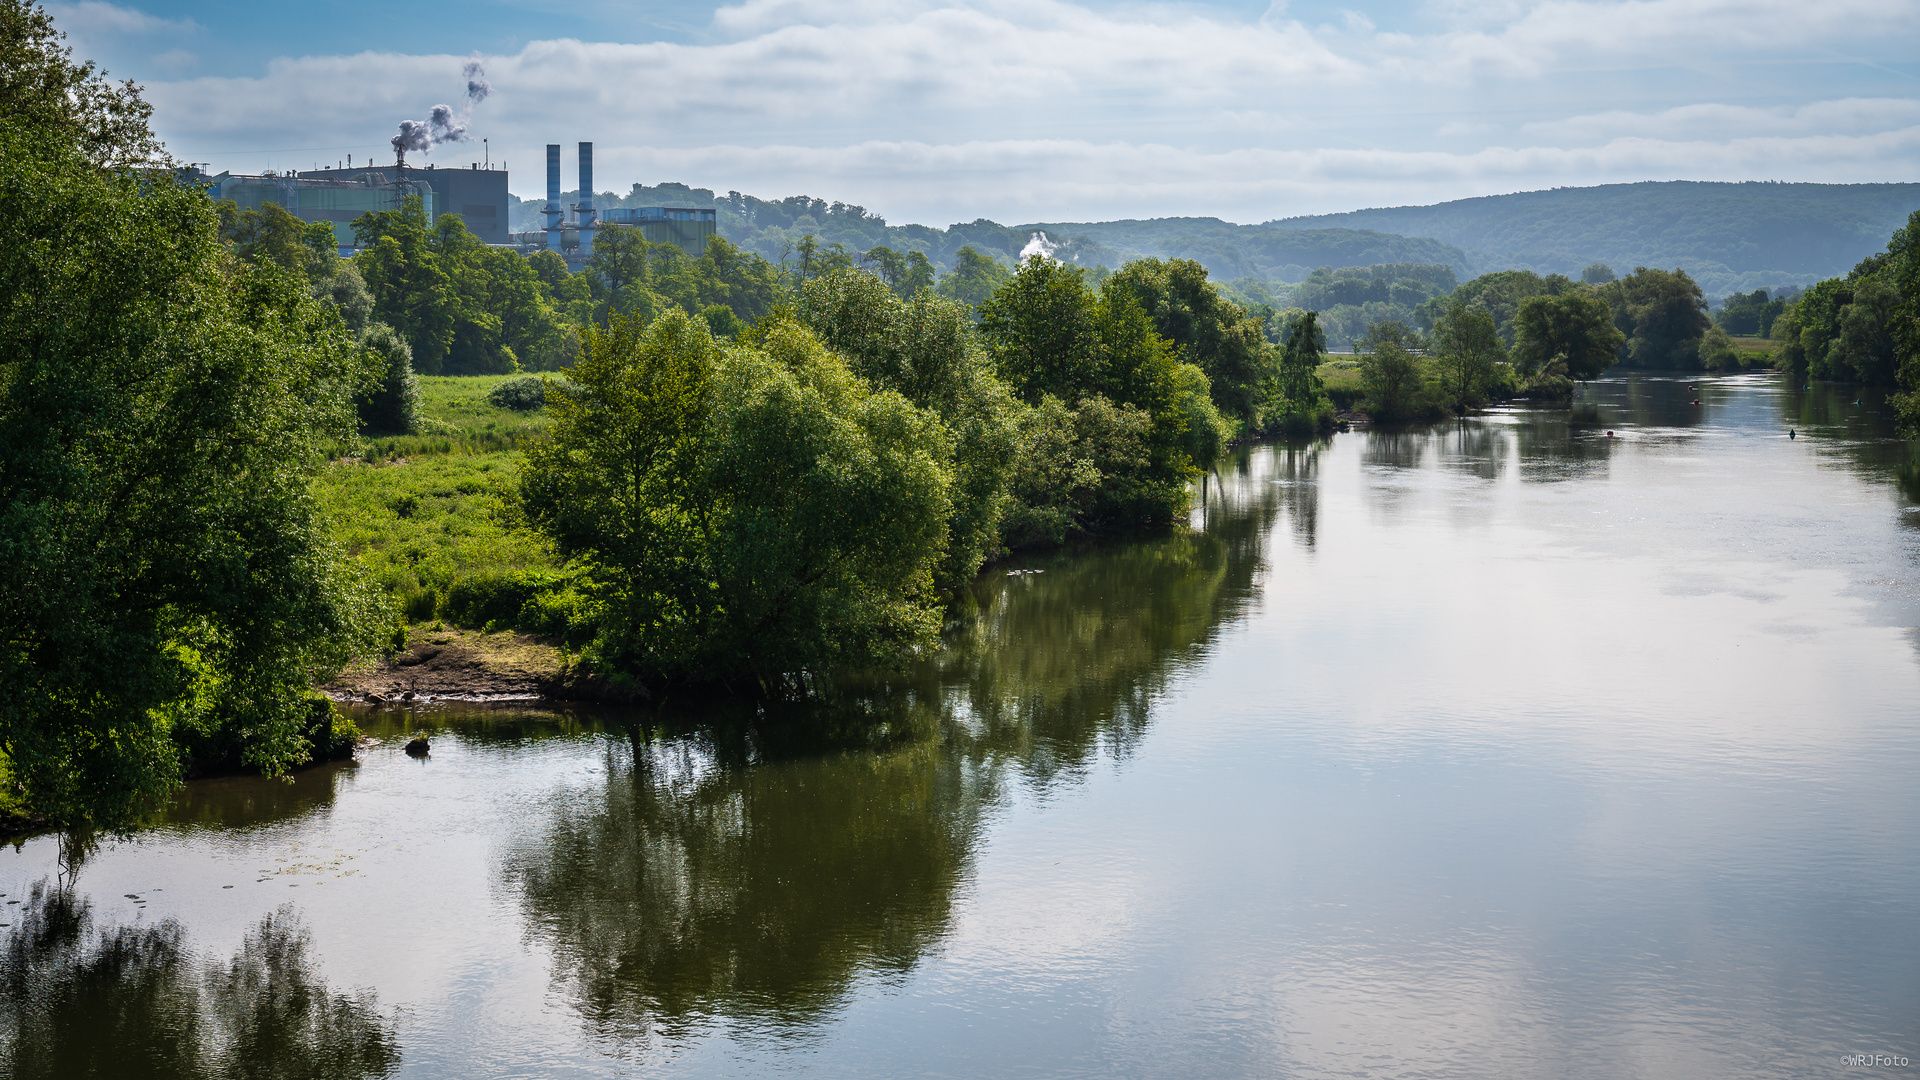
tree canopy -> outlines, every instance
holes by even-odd
[[[1633,274],[1600,287],[1612,310],[1613,323],[1625,335],[1618,361],[1632,368],[1699,368],[1698,345],[1710,324],[1701,287],[1683,270],[1666,271],[1637,266]]]
[[[1627,336],[1614,325],[1612,313],[1604,300],[1578,291],[1555,296],[1536,296],[1522,302],[1516,320],[1516,342],[1513,354],[1522,373],[1564,374],[1574,380],[1591,380],[1614,363]]]
[[[91,166],[104,167],[170,164],[163,146],[148,127],[152,109],[131,79],[115,84],[91,61],[76,63],[49,13],[33,0],[0,0],[0,120],[20,132],[37,132],[70,149]]]
[[[586,567],[607,613],[589,655],[606,670],[634,673],[652,688],[746,679],[773,693],[824,667],[891,661],[930,642],[940,622],[932,575],[945,547],[953,447],[938,419],[893,391],[870,389],[802,325],[784,316],[768,320],[750,345],[722,346],[701,322],[673,309],[644,328],[630,318],[590,333],[570,374],[575,389],[555,401],[551,438],[530,451],[522,497],[529,517]]]
[[[164,180],[98,168],[96,150],[66,127],[24,131],[9,119],[0,129],[0,440],[6,464],[0,479],[0,748],[34,808],[58,821],[121,827],[157,805],[193,760],[221,759],[277,772],[307,758],[316,715],[309,688],[370,642],[378,617],[370,595],[350,578],[314,513],[308,486],[324,445],[354,432],[353,398],[376,374],[337,318],[309,295],[305,281],[269,263],[235,262],[219,239],[219,217],[202,193]]]

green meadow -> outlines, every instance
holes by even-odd
[[[424,421],[421,434],[368,440],[364,445],[340,448],[317,484],[317,496],[339,542],[396,599],[408,622],[439,620],[482,624],[492,613],[459,601],[504,582],[552,577],[559,563],[544,538],[517,521],[512,500],[527,441],[545,430],[545,411],[518,412],[488,404],[487,393],[510,376],[423,377],[419,378]]]

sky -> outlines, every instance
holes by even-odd
[[[157,130],[176,157],[241,173],[393,158],[388,139],[441,103],[466,120],[466,138],[410,155],[410,164],[506,163],[517,195],[544,196],[544,144],[564,143],[563,187],[575,187],[574,142],[593,140],[597,190],[671,181],[771,198],[801,193],[861,205],[895,223],[1086,221],[1134,217],[1215,216],[1241,222],[1558,187],[1647,180],[1770,180],[1851,183],[1920,180],[1920,0],[1419,0],[1342,4],[1317,0],[1164,4],[1006,0],[749,0],[735,4],[561,0],[217,2],[47,3],[77,53],[145,86]],[[464,70],[477,61],[492,92],[473,103]]]

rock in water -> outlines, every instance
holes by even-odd
[[[424,737],[416,737],[406,744],[405,751],[409,756],[420,757],[425,757],[429,755],[430,745],[428,740]]]

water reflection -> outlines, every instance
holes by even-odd
[[[1242,470],[1212,492],[1208,529],[1037,561],[980,582],[977,614],[954,630],[944,654],[917,670],[795,713],[747,718],[636,718],[631,749],[606,743],[603,780],[570,788],[551,801],[544,824],[503,854],[504,888],[523,910],[529,934],[554,952],[553,979],[596,1035],[632,1050],[689,1037],[708,1020],[793,1031],[842,1005],[861,976],[885,978],[910,970],[946,932],[984,822],[1014,778],[1038,793],[1082,774],[1099,755],[1124,756],[1147,729],[1156,697],[1252,599],[1266,535],[1292,489]]]
[[[0,1073],[13,1078],[210,1078],[271,1077],[289,1080],[340,1080],[391,1075],[401,1062],[397,1039],[371,995],[351,996],[330,991],[312,970],[307,933],[287,907],[265,918],[249,932],[239,952],[225,964],[201,959],[188,950],[180,923],[95,928],[90,904],[68,889],[41,882],[16,909],[0,963]]]
[[[1852,466],[1867,473],[1888,477],[1910,504],[1920,502],[1920,441],[1898,438],[1895,414],[1881,394],[1855,386],[1818,383],[1808,387],[1784,389],[1777,397],[1780,419],[1802,437],[1813,438],[1825,452],[1844,455]],[[1920,528],[1920,521],[1909,515],[1909,524]]]
[[[164,814],[166,825],[179,828],[222,829],[290,820],[332,807],[340,787],[349,783],[358,763],[345,760],[300,771],[283,780],[263,782],[259,777],[246,776],[226,777],[199,781],[181,788]]]
[[[1498,480],[1505,469],[1509,450],[1509,433],[1503,429],[1479,421],[1462,419],[1440,430],[1441,463],[1450,470],[1487,481]]]

